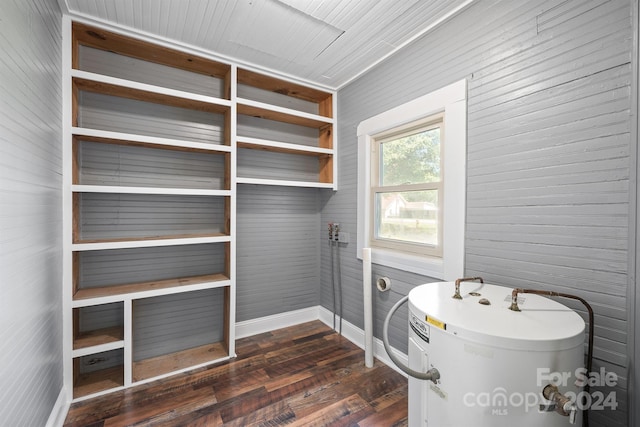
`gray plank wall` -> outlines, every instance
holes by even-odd
[[[56,0],[5,0],[0,3],[0,323],[0,419],[3,426],[44,426],[62,389],[62,314],[61,281],[62,249],[61,226],[62,212],[61,191],[62,183],[61,142],[61,13]]]
[[[627,268],[629,220],[629,153],[632,142],[630,135],[632,25],[630,0],[562,0],[521,2],[478,0],[461,14],[383,63],[339,92],[339,192],[332,196],[324,196],[322,222],[340,222],[344,231],[356,233],[357,157],[356,127],[360,121],[465,77],[468,82],[468,180],[465,267],[466,275],[481,275],[490,283],[548,289],[581,295],[593,305],[596,315],[595,368],[603,367],[617,373],[621,378],[616,387],[618,410],[592,411],[592,425],[626,426],[627,326],[626,322]],[[361,262],[356,259],[355,245],[349,244],[340,251],[346,320],[362,327]],[[416,285],[432,279],[374,265],[373,277],[385,275],[393,279],[393,291],[375,297],[375,334],[380,338],[382,320],[391,305]],[[332,308],[328,246],[322,244],[322,306]],[[399,313],[391,327],[394,345],[406,351],[406,311]],[[581,306],[568,304],[585,314]]]
[[[325,190],[240,184],[238,188],[237,211],[237,322],[315,306],[319,305],[320,249],[320,209],[318,193]]]

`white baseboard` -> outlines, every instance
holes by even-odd
[[[308,308],[286,312],[240,322],[236,322],[236,338],[242,338],[283,328],[296,325],[302,323],[319,319],[319,315],[318,311],[320,306],[315,306]]]
[[[64,423],[70,404],[66,397],[66,392],[63,386],[60,392],[48,419],[45,427],[62,427]]]

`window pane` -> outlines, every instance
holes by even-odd
[[[440,163],[440,128],[436,127],[382,143],[380,145],[380,186],[386,186],[437,182],[441,179]]]
[[[438,190],[428,190],[424,191],[394,192],[384,192],[375,194],[376,211],[375,216],[375,239],[381,239],[437,246],[438,242],[438,199]]]

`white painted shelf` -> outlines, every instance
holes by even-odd
[[[231,196],[231,190],[212,190],[200,189],[178,188],[148,187],[107,186],[93,185],[72,185],[71,191],[79,193],[105,193],[128,194],[149,194],[172,195],[216,196]]]
[[[237,104],[238,114],[242,114],[266,119],[315,128],[319,129],[333,124],[334,120],[331,118],[315,114],[308,113],[292,109],[269,104],[242,98],[237,98]]]
[[[231,101],[223,99],[181,91],[143,83],[112,77],[76,69],[71,69],[71,77],[80,81],[94,82],[96,87],[119,87],[123,89],[128,89],[134,91],[142,91],[151,94],[156,94],[169,97],[193,101],[201,105],[216,105],[224,107],[231,107]]]
[[[71,132],[74,137],[83,138],[89,141],[93,141],[109,143],[116,143],[125,144],[130,143],[148,146],[155,146],[162,148],[189,151],[189,150],[205,152],[209,151],[214,152],[222,152],[226,153],[231,152],[231,147],[226,145],[210,144],[173,139],[156,137],[134,134],[109,131],[78,127],[72,127]]]
[[[314,182],[304,181],[293,181],[287,180],[269,179],[251,178],[237,177],[237,184],[252,184],[261,185],[282,186],[299,187],[322,188],[333,188],[335,184],[329,183]]]
[[[105,287],[101,288],[92,288],[79,291],[80,298],[74,298],[72,305],[73,308],[79,308],[112,303],[117,302],[122,302],[158,296],[169,295],[202,290],[226,287],[231,286],[231,279],[222,277],[220,274],[221,278],[214,281],[210,280],[189,284],[173,285],[162,287],[162,282],[177,282],[180,280],[174,280],[156,281],[160,285],[155,287],[137,284],[117,285],[112,287],[117,289],[111,290]],[[120,290],[123,288],[135,289],[137,285],[139,290],[145,287],[150,288],[147,290],[141,290],[126,292]],[[83,295],[90,295],[90,297],[82,298]],[[105,295],[98,296],[101,293]]]
[[[313,156],[328,155],[334,155],[334,149],[309,146],[256,138],[237,136],[237,144],[238,148],[259,149],[267,151],[287,153]]]
[[[73,243],[70,248],[74,251],[89,251],[134,248],[144,248],[166,246],[187,245],[209,243],[231,242],[231,236],[219,234],[221,235],[216,235],[197,237],[186,237],[166,238],[160,237],[156,239],[152,238],[143,238],[139,240],[125,239],[114,241],[108,241]]]

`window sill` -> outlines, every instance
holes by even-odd
[[[414,255],[378,248],[371,248],[371,261],[372,263],[418,274],[430,277],[435,279],[444,280],[444,263],[442,258]],[[362,259],[361,253],[359,253],[357,258]]]

